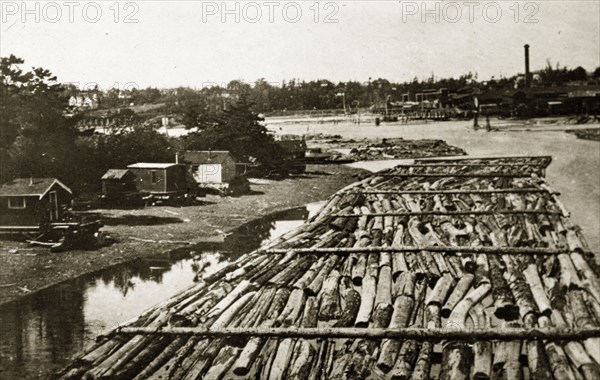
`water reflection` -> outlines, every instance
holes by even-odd
[[[81,277],[47,289],[13,303],[3,305],[0,311],[0,379],[44,379],[63,367],[80,352],[92,344],[95,337],[132,318],[161,301],[192,285],[195,277],[200,269],[205,273],[217,271],[227,263],[290,230],[296,227],[318,210],[321,204],[313,204],[306,207],[275,214],[246,224],[225,239],[224,243],[203,244],[162,253],[154,257],[125,264],[91,275]]]

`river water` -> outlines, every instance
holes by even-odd
[[[91,345],[97,336],[130,319],[182,290],[192,286],[199,269],[204,274],[218,270],[231,261],[300,225],[321,207],[323,203],[314,203],[307,206],[273,214],[243,225],[225,239],[225,243],[190,246],[121,265],[65,282],[3,306],[0,312],[0,379],[46,379],[69,363],[79,353]]]

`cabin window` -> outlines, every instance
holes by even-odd
[[[157,184],[158,182],[158,175],[157,171],[151,171],[151,183],[153,184]]]
[[[26,208],[26,204],[25,197],[9,197],[8,200],[8,208],[11,209],[22,209]]]

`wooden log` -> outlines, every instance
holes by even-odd
[[[511,321],[516,320],[519,316],[519,309],[516,305],[511,291],[504,277],[504,269],[496,256],[491,256],[487,258],[490,265],[490,277],[492,285],[492,295],[494,299],[494,309],[495,307],[494,315],[498,318],[507,321]]]
[[[521,340],[516,340],[514,341],[503,341],[498,343],[494,352],[493,367],[493,378],[504,379],[516,379],[514,380],[523,379],[523,373],[519,359],[521,351]],[[515,322],[505,322],[505,326],[510,327],[518,327],[519,325]]]
[[[416,275],[414,272],[403,272],[400,276],[395,279],[393,286],[393,293],[395,297],[402,295],[408,296],[409,297],[413,297],[415,291]]]
[[[576,251],[570,253],[571,259],[576,269],[581,273],[582,277],[581,282],[584,288],[592,295],[593,295],[597,302],[600,302],[600,281],[597,275],[591,268],[581,253]]]
[[[377,278],[379,273],[379,261],[380,257],[379,253],[370,253],[367,258],[366,273],[371,276],[375,278]]]
[[[534,299],[538,307],[539,313],[543,315],[550,316],[552,309],[550,305],[550,301],[546,295],[542,281],[539,276],[537,267],[534,263],[530,263],[524,271],[524,275],[525,279],[531,290]]]
[[[575,379],[575,376],[570,366],[566,355],[561,345],[553,341],[546,341],[544,344],[546,353],[552,374],[557,379]],[[549,318],[545,316],[541,316],[538,321],[539,326],[543,328],[549,328],[552,324]]]
[[[334,269],[329,274],[323,285],[321,292],[319,294],[321,300],[320,304],[319,317],[320,320],[326,320],[337,319],[341,315],[341,311],[339,290],[340,272]]]
[[[503,255],[502,259],[506,266],[506,269],[504,273],[504,277],[509,287],[519,309],[519,314],[523,320],[529,313],[538,313],[537,307],[530,289],[524,279],[523,274],[516,266],[513,259],[507,255]]]
[[[488,341],[478,341],[473,344],[473,380],[487,380],[491,378],[492,370],[492,342]],[[469,311],[476,327],[480,329],[485,329],[490,327],[490,319],[485,312],[481,304],[477,304]]]
[[[535,380],[542,380],[552,378],[552,374],[550,370],[550,365],[546,356],[543,342],[536,340],[525,341],[529,372],[530,377]],[[525,326],[529,328],[536,328],[538,325],[536,316],[529,314],[524,321]]]
[[[344,305],[341,316],[333,327],[349,327],[354,325],[357,316],[360,308],[361,300],[360,293],[355,290],[352,286],[349,278],[345,277],[341,279],[340,290],[341,295]]]
[[[452,311],[456,306],[464,297],[467,293],[471,287],[475,278],[472,274],[466,274],[459,280],[441,310],[441,316],[445,318],[449,318]]]
[[[377,283],[377,287],[375,301],[375,305],[383,304],[392,305],[392,281],[391,266],[386,265],[379,268],[379,275]]]
[[[203,374],[203,378],[210,379],[217,379],[222,378],[232,365],[235,361],[241,350],[239,348],[230,346],[226,346],[221,348],[214,361],[212,361],[211,365],[207,372]]]
[[[254,290],[255,285],[250,282],[246,280],[242,280],[233,290],[210,310],[201,320],[205,321],[211,318],[216,317],[223,313],[229,306],[234,303],[236,299],[245,293]]]
[[[362,280],[361,302],[358,314],[356,318],[355,327],[367,327],[370,319],[374,304],[375,297],[376,293],[376,279],[373,277],[368,275]]]
[[[305,294],[303,290],[295,288],[291,293],[287,303],[285,307],[281,313],[276,320],[276,324],[280,326],[289,326],[293,324],[300,317],[304,304],[305,298]]]
[[[413,366],[419,352],[419,346],[415,340],[407,340],[402,343],[394,368],[391,371],[391,379],[395,380],[406,379],[410,379],[413,371]]]
[[[408,295],[401,294],[396,297],[390,323],[390,328],[406,327],[408,325],[412,310],[415,302],[412,294]],[[394,339],[386,339],[382,341],[381,347],[381,351],[377,365],[379,369],[385,372],[389,372],[394,366],[401,343],[401,341]]]
[[[475,280],[474,284],[476,287],[484,283],[491,283],[489,271],[490,269],[488,260],[487,255],[481,254],[476,254],[476,259]]]
[[[296,281],[292,287],[300,289],[305,289],[313,280],[321,269],[326,258],[322,256],[318,261],[314,262],[301,278]]]
[[[141,351],[151,342],[150,336],[135,336],[116,350],[110,353],[112,354],[96,366],[85,373],[84,377],[92,379],[99,378],[102,376],[112,376]],[[150,328],[155,328],[163,325],[168,319],[168,315],[165,313],[161,313],[161,315],[154,320],[149,325]]]
[[[335,255],[328,258],[325,262],[322,268],[312,281],[304,290],[307,296],[314,296],[318,294],[322,286],[323,282],[337,263],[340,257]]]
[[[279,344],[277,348],[275,357],[272,364],[269,375],[269,380],[278,380],[286,378],[285,376],[288,365],[292,355],[295,341],[294,339],[287,338],[282,340]]]
[[[574,286],[579,287],[583,286],[580,279],[576,269],[569,255],[565,254],[556,255],[560,265],[559,277],[560,279],[560,284],[563,290],[567,290]]]
[[[365,276],[367,260],[367,254],[363,253],[358,255],[358,259],[356,263],[352,269],[352,279],[353,283],[357,286],[361,286],[363,282],[363,277]]]
[[[583,376],[584,380],[593,380],[600,379],[600,370],[597,363],[594,362],[589,356],[581,343],[572,341],[565,344],[564,349],[566,354],[575,367],[580,371]]]
[[[285,292],[280,292],[278,296],[276,297],[277,291],[276,287],[267,287],[261,289],[259,293],[249,303],[251,307],[250,310],[245,313],[240,320],[236,322],[235,326],[256,326],[262,323],[270,309],[273,301],[275,298],[282,300],[282,296],[285,296]],[[238,347],[244,347],[246,342],[245,340],[229,340],[228,345],[235,345]],[[288,316],[282,311],[281,315],[277,317],[276,323],[279,325],[282,321],[278,318]],[[273,307],[278,307],[279,303]]]
[[[268,281],[268,283],[277,285],[281,286],[286,285],[293,279],[300,277],[301,278],[311,266],[316,259],[317,258],[313,255],[309,256],[306,256],[296,260],[292,263],[291,263],[283,270]]]
[[[315,349],[316,344],[312,343],[312,344],[304,340],[298,340],[295,344],[290,366],[288,372],[288,378],[292,380],[303,380],[308,379],[313,361],[317,353]]]
[[[583,291],[579,290],[568,290],[569,310],[573,314],[575,326],[580,328],[595,327],[596,324],[590,315],[584,300]],[[600,346],[600,339],[596,338],[586,338],[583,342],[585,348],[589,355],[593,358],[596,363],[600,364],[600,350],[598,349]]]
[[[456,306],[452,311],[450,316],[448,319],[447,327],[452,328],[464,328],[467,315],[470,309],[473,305],[477,303],[489,292],[491,288],[491,284],[483,284],[478,287],[473,289],[469,292],[466,295]]]
[[[252,337],[241,352],[232,366],[234,374],[239,376],[243,376],[248,374],[251,368],[253,363],[259,354],[261,349],[265,342],[264,338],[258,337]],[[262,325],[267,326],[271,323],[267,322]]]
[[[455,284],[455,281],[449,273],[445,273],[442,277],[436,284],[432,291],[427,298],[425,302],[427,306],[434,304],[441,307],[445,301]]]
[[[470,358],[471,350],[465,342],[461,341],[447,341],[443,347],[443,355],[441,372],[439,378],[445,380],[454,380],[467,379],[469,378],[471,363]]]

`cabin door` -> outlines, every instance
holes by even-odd
[[[58,197],[56,191],[52,191],[49,193],[50,213],[50,221],[57,221],[59,218]]]

